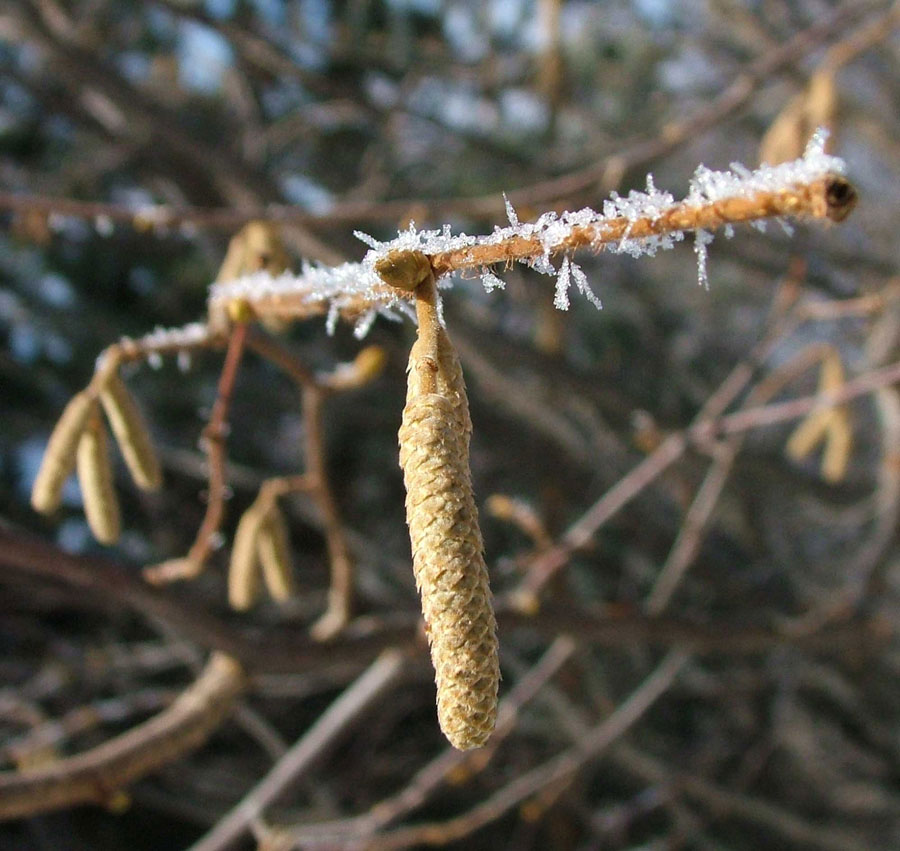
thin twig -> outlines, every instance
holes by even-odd
[[[388,651],[379,656],[373,663],[316,721],[313,725],[285,754],[266,776],[207,834],[191,846],[190,851],[221,851],[236,842],[278,797],[332,747],[365,712],[397,682],[404,670],[404,655],[397,651]]]
[[[202,434],[202,446],[207,455],[208,470],[207,505],[204,518],[186,557],[146,567],[144,571],[145,578],[152,583],[159,584],[196,577],[203,569],[215,545],[215,540],[224,518],[227,489],[226,463],[227,459],[226,446],[228,431],[228,415],[233,391],[247,336],[247,323],[240,322],[233,324],[216,396],[209,422]]]
[[[363,846],[369,851],[386,851],[424,845],[442,845],[468,836],[478,829],[500,817],[510,809],[545,789],[568,780],[622,737],[670,687],[689,659],[689,655],[673,650],[626,700],[607,718],[574,746],[523,775],[496,792],[481,804],[461,815],[443,822],[429,823],[401,828],[374,838]]]
[[[95,606],[119,612],[124,605],[147,617],[159,618],[181,635],[205,647],[232,655],[254,673],[306,671],[324,661],[369,663],[378,652],[390,647],[425,649],[419,638],[419,615],[410,610],[408,618],[377,625],[367,622],[352,622],[340,637],[324,645],[291,628],[271,628],[264,634],[239,632],[234,625],[190,604],[181,594],[177,597],[147,585],[130,569],[99,556],[72,555],[33,537],[13,534],[0,527],[0,565],[27,575],[62,582],[77,588],[79,605],[86,605],[85,598]],[[605,647],[644,645],[659,647],[683,646],[698,654],[755,655],[788,645],[811,651],[837,653],[850,649],[869,654],[892,636],[891,625],[877,618],[842,623],[820,630],[796,634],[769,628],[726,623],[697,624],[675,618],[652,618],[631,611],[595,612],[579,611],[577,641]],[[526,615],[509,608],[498,608],[499,628],[506,633],[521,628],[551,636],[571,631],[572,615],[570,608],[545,605],[536,614]]]
[[[215,652],[195,682],[179,696],[173,704],[153,718],[89,751],[22,774],[9,772],[0,773],[0,818],[18,818],[86,802],[105,803],[129,783],[173,761],[202,744],[227,716],[234,700],[244,687],[243,671],[237,662],[224,654]]]

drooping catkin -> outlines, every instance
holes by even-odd
[[[234,536],[228,574],[228,600],[231,607],[238,611],[247,611],[259,598],[260,586],[259,553],[258,545],[260,534],[266,515],[266,508],[257,501],[252,504],[241,517]]]
[[[79,440],[77,452],[77,471],[83,499],[85,514],[90,528],[97,541],[103,544],[114,544],[120,536],[121,522],[119,503],[114,488],[113,472],[110,459],[107,433],[99,412],[99,405],[94,405],[88,423]]]
[[[147,426],[135,400],[125,384],[117,374],[113,373],[107,379],[101,391],[101,401],[110,424],[127,466],[136,485],[143,490],[152,491],[158,489],[162,482],[161,467]]]
[[[41,513],[49,514],[56,510],[60,503],[63,485],[75,468],[78,443],[96,406],[96,402],[85,390],[74,396],[64,410],[52,433],[32,488],[31,499],[32,508]]]
[[[442,730],[452,745],[462,751],[484,745],[496,723],[499,670],[496,626],[470,474],[468,453],[471,425],[461,368],[456,353],[435,312],[433,283],[428,294],[418,295],[419,335],[410,355],[407,401],[399,434],[400,458],[407,493],[406,506],[416,581],[419,590],[436,679],[438,719]]]
[[[283,602],[293,596],[294,591],[293,570],[287,526],[283,515],[277,505],[273,505],[266,514],[257,538],[257,550],[262,569],[262,576],[270,596],[277,602]]]

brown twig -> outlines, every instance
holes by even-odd
[[[228,416],[232,394],[247,337],[247,323],[238,321],[232,327],[215,400],[209,422],[202,434],[202,446],[207,456],[208,469],[207,504],[205,515],[195,539],[186,557],[171,560],[144,568],[144,577],[152,583],[159,584],[195,578],[203,569],[215,545],[215,541],[224,518],[226,501],[228,493],[226,469],[227,454]]]
[[[355,842],[371,836],[421,806],[445,784],[450,776],[461,770],[471,774],[484,769],[503,740],[513,732],[520,711],[525,704],[531,701],[572,656],[578,646],[570,636],[562,635],[557,638],[534,665],[525,671],[500,703],[496,728],[487,747],[475,753],[462,752],[453,748],[447,748],[418,771],[400,792],[382,800],[363,815],[330,823],[274,829],[267,841],[267,851],[276,851],[298,845],[310,838],[339,834]]]
[[[330,584],[326,610],[311,628],[311,635],[320,640],[331,639],[348,623],[352,609],[354,568],[337,505],[332,492],[326,469],[324,439],[322,423],[322,408],[325,395],[317,384],[304,384],[302,388],[302,406],[304,426],[304,452],[307,470],[313,481],[313,493],[322,513],[330,570]]]
[[[0,774],[0,818],[18,818],[82,803],[105,803],[131,782],[171,762],[202,744],[227,716],[234,700],[244,687],[244,676],[239,664],[224,654],[214,653],[197,680],[168,708],[149,720],[89,751],[22,774],[7,772]]]
[[[326,611],[311,628],[311,634],[319,640],[326,640],[334,637],[348,622],[352,608],[354,567],[337,504],[333,495],[326,469],[322,411],[325,400],[333,390],[274,341],[255,333],[249,337],[248,344],[251,349],[280,368],[297,383],[300,389],[304,430],[304,445],[303,452],[306,469],[306,487],[314,498],[321,512],[331,575]]]
[[[249,827],[292,784],[319,759],[336,744],[339,737],[346,734],[354,723],[401,678],[404,670],[404,653],[389,651],[384,653],[323,712],[312,726],[284,755],[272,769],[228,814],[218,821],[214,828],[191,847],[190,851],[221,851],[236,842]]]
[[[689,659],[684,653],[674,651],[669,653],[657,667],[615,711],[574,746],[509,783],[466,813],[446,821],[402,827],[374,838],[363,846],[369,851],[386,851],[424,845],[443,845],[463,838],[500,817],[512,808],[547,788],[568,780],[622,737],[670,687]]]
[[[883,368],[869,371],[846,383],[840,389],[824,396],[820,394],[769,405],[758,404],[719,418],[699,420],[683,431],[671,434],[649,455],[613,486],[565,532],[558,544],[537,558],[511,599],[528,610],[534,607],[537,592],[567,563],[572,554],[589,543],[596,531],[683,455],[689,445],[708,446],[716,437],[732,435],[798,418],[819,407],[825,408],[842,404],[900,382],[900,362]]]
[[[417,646],[425,653],[419,634],[419,615],[414,612],[388,623],[352,622],[340,637],[325,645],[292,628],[272,628],[263,635],[236,631],[231,623],[147,584],[126,567],[99,556],[86,557],[66,553],[35,538],[13,534],[0,527],[0,564],[19,573],[65,583],[78,589],[79,605],[85,605],[85,597],[97,607],[119,611],[124,604],[145,617],[159,618],[179,634],[205,647],[234,656],[253,673],[306,671],[323,661],[368,664],[380,651],[394,646],[403,649]],[[834,653],[850,649],[870,653],[892,635],[891,626],[878,618],[837,624],[821,630],[795,634],[763,627],[726,623],[697,624],[677,618],[651,618],[639,613],[625,611],[595,612],[579,611],[577,641],[602,647],[645,645],[663,648],[676,646],[690,649],[694,654],[757,655],[783,645],[813,651]],[[499,626],[506,633],[522,628],[553,636],[571,631],[572,615],[570,608],[545,605],[536,615],[526,615],[508,608],[498,608]]]

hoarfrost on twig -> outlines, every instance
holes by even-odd
[[[233,281],[213,285],[210,292],[210,311],[220,311],[233,299],[243,298],[252,303],[287,296],[327,313],[327,326],[332,330],[342,310],[353,306],[356,317],[361,303],[371,309],[357,326],[357,333],[367,330],[376,313],[395,319],[398,314],[412,315],[407,296],[385,285],[374,268],[389,252],[418,251],[430,258],[456,253],[455,269],[478,267],[478,249],[524,241],[538,244],[540,248],[528,257],[513,256],[543,274],[556,277],[554,304],[561,310],[569,307],[568,289],[573,279],[580,293],[598,307],[600,302],[592,292],[583,271],[566,257],[557,271],[551,256],[571,249],[573,233],[588,233],[593,247],[638,257],[669,249],[686,236],[681,229],[637,238],[630,235],[630,226],[644,220],[655,222],[677,207],[699,209],[727,199],[751,200],[761,193],[778,193],[809,184],[827,175],[844,173],[843,161],[824,152],[828,131],[820,130],[813,135],[802,158],[795,161],[751,170],[735,162],[728,171],[714,171],[701,165],[694,173],[686,199],[678,204],[670,193],[657,189],[650,175],[644,191],[631,190],[626,197],[613,193],[598,212],[590,208],[561,213],[546,212],[533,222],[521,222],[510,201],[504,196],[508,227],[495,227],[492,233],[478,237],[452,233],[449,224],[434,230],[417,230],[413,224],[385,242],[357,230],[356,236],[370,248],[361,262],[332,267],[304,264],[300,275],[258,272]],[[707,230],[694,231],[700,284],[708,287],[707,248],[712,236]],[[482,266],[481,277],[488,292],[503,285],[501,279]],[[441,289],[455,285],[450,275],[439,279]],[[761,230],[766,226],[763,218],[750,223]],[[730,237],[734,228],[726,223],[725,234]],[[628,223],[622,236],[622,220]]]

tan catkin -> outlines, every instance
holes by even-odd
[[[240,518],[233,542],[228,574],[228,600],[231,607],[238,611],[245,611],[251,607],[259,597],[260,587],[260,576],[258,546],[260,533],[265,519],[267,507],[255,501]]]
[[[270,596],[277,602],[283,602],[292,597],[294,592],[293,570],[287,526],[283,514],[277,506],[273,505],[266,514],[257,539],[257,550],[262,569],[262,576]]]
[[[461,369],[454,350],[433,310],[419,306],[420,333],[410,357],[408,392],[400,433],[400,460],[407,492],[406,506],[416,581],[420,594],[437,686],[437,708],[441,729],[453,746],[463,751],[484,745],[493,730],[496,718],[499,672],[496,625],[471,482],[468,451],[471,424]]]
[[[83,391],[75,395],[64,410],[52,433],[32,488],[31,499],[32,508],[41,513],[48,514],[56,510],[60,503],[63,485],[75,467],[77,446],[92,413],[96,407],[96,403],[87,392]]]
[[[77,471],[88,525],[97,541],[104,544],[112,544],[118,540],[121,530],[121,520],[119,504],[115,491],[106,430],[99,413],[97,405],[78,443],[77,456]]]
[[[101,391],[101,400],[108,419],[127,466],[136,485],[143,490],[152,491],[158,489],[162,482],[162,475],[158,457],[145,421],[131,393],[118,375],[114,373],[108,377]]]

